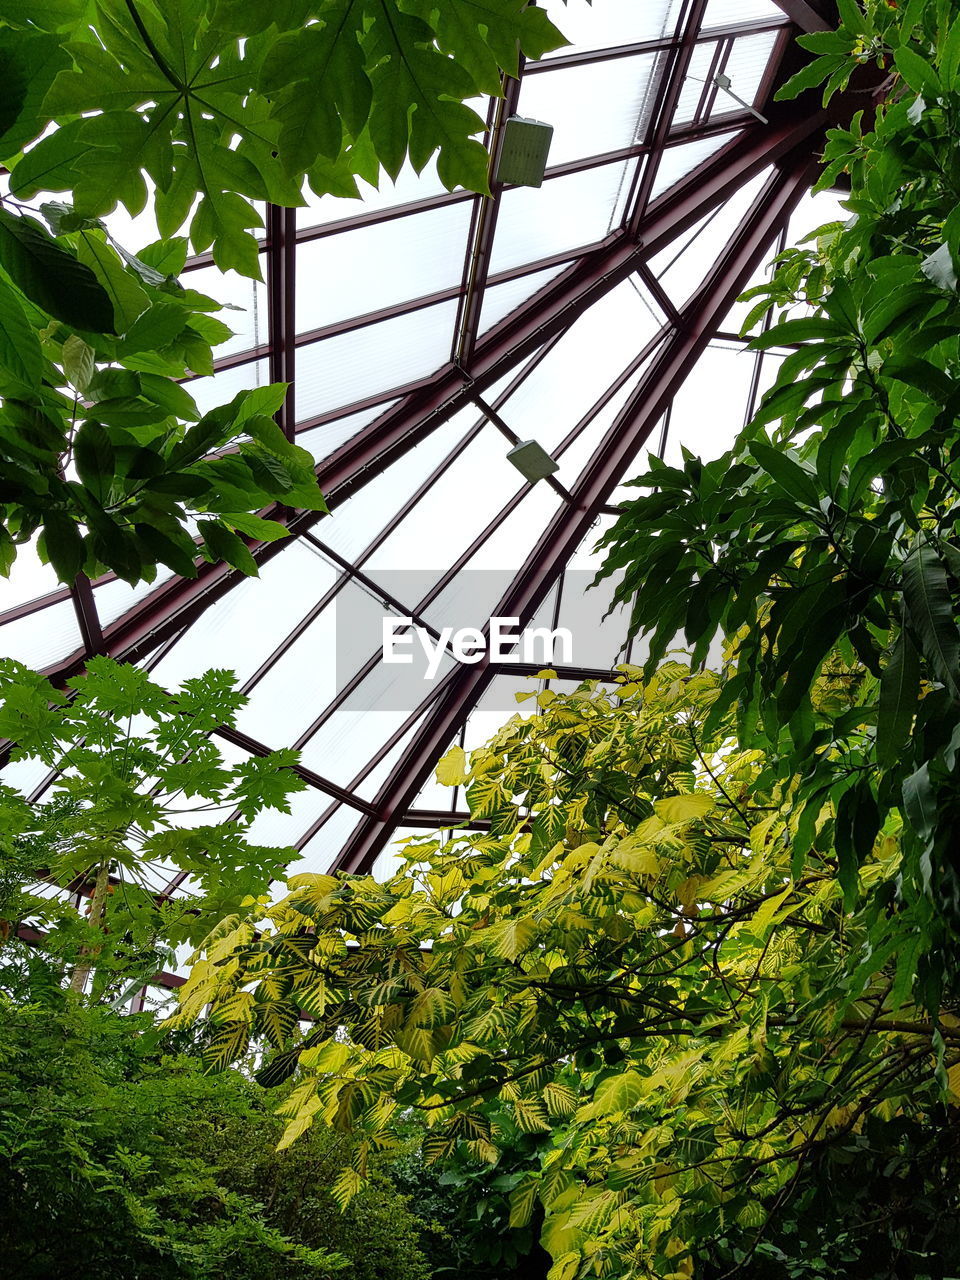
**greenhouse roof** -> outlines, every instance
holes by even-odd
[[[591,549],[647,450],[674,460],[683,444],[707,458],[726,448],[774,374],[779,355],[747,353],[737,335],[745,309],[734,301],[782,245],[824,220],[804,202],[825,128],[849,107],[839,98],[828,112],[772,98],[801,56],[791,37],[826,25],[808,0],[575,0],[545,7],[573,44],[524,68],[502,97],[482,104],[495,157],[508,116],[549,121],[555,132],[541,187],[494,186],[492,199],[444,189],[431,166],[352,199],[326,197],[298,210],[266,209],[263,284],[224,275],[204,256],[188,264],[192,284],[235,305],[235,336],[221,348],[215,374],[189,386],[202,410],[268,381],[291,383],[280,425],[312,454],[332,515],[280,510],[293,537],[254,547],[261,578],[247,580],[224,564],[204,564],[196,581],[168,575],[133,588],[112,576],[67,589],[25,552],[17,562],[0,617],[0,649],[63,680],[97,652],[148,665],[169,686],[213,666],[235,669],[250,700],[235,729],[221,731],[225,752],[262,754],[281,745],[299,748],[307,789],[293,798],[293,811],[259,821],[256,836],[301,849],[304,869],[370,869],[395,834],[461,820],[462,796],[430,781],[437,760],[453,742],[477,746],[501,721],[541,664],[443,663],[436,680],[425,683],[413,667],[385,665],[356,639],[363,610],[415,618],[435,636],[448,626],[480,625],[494,614],[559,626],[574,615],[586,641],[556,681],[603,675],[630,656],[623,615],[605,616],[610,591],[582,592],[597,562]],[[560,465],[547,480],[527,484],[506,458],[512,446],[531,437]],[[133,249],[156,236],[146,214],[113,228]],[[20,785],[39,797],[48,779],[31,764],[19,764]]]

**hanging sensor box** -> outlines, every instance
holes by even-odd
[[[504,184],[540,187],[544,177],[553,131],[553,125],[515,115],[506,119],[494,180]]]
[[[535,440],[521,441],[508,452],[507,458],[529,482],[534,483],[551,475],[559,469],[559,465]]]

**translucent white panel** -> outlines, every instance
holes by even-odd
[[[295,844],[309,828],[331,805],[333,797],[309,785],[304,791],[296,793],[289,797],[290,813],[286,814],[274,809],[264,811],[254,820],[248,836],[252,842],[265,845],[284,846]]]
[[[352,789],[360,798],[372,801],[403,754],[409,747],[421,729],[424,716],[417,719],[378,765],[366,772]],[[413,807],[420,807],[419,798]]]
[[[483,628],[510,586],[514,574],[524,562],[563,503],[556,491],[541,482],[532,489],[518,506],[493,529],[489,537],[463,570],[426,610],[427,618],[438,628],[450,626],[456,629],[469,626]]]
[[[670,247],[651,259],[650,265],[668,293],[677,304],[685,303],[702,283],[731,240],[741,221],[768,179],[770,171],[763,171],[726,201],[720,209],[706,219],[695,236],[678,255],[675,247]]]
[[[700,43],[696,45],[691,58],[674,116],[674,124],[688,123],[694,119],[705,88],[705,82],[712,68],[717,41]]]
[[[94,598],[101,624],[106,625],[118,618],[123,613],[173,577],[173,570],[160,565],[154,583],[140,582],[133,586],[118,578],[94,587]]]
[[[569,489],[573,487],[596,453],[602,446],[603,437],[634,391],[650,364],[651,356],[637,372],[628,379],[624,384],[597,413],[593,419],[567,449],[557,453],[557,460],[561,464],[556,478]]]
[[[516,278],[496,285],[488,285],[484,294],[478,331],[481,335],[487,332],[565,270],[568,264],[561,265]]]
[[[849,197],[837,191],[826,191],[815,194],[807,192],[803,195],[789,221],[787,237],[787,243],[791,245],[799,244],[804,238],[824,225],[837,221],[845,222],[850,216],[849,211],[844,208],[844,203]]]
[[[606,579],[596,587],[582,590],[582,581],[579,577],[570,581],[568,590],[561,591],[561,604],[558,626],[570,630],[573,640],[573,665],[606,669],[626,660],[629,612],[621,606],[605,617],[612,601],[615,579]],[[591,537],[591,544],[600,535],[598,530]]]
[[[182,279],[183,285],[240,310],[226,309],[212,314],[233,330],[234,336],[214,348],[215,356],[220,357],[266,344],[269,339],[266,287],[264,283],[241,276],[234,272],[223,273],[213,266],[198,269],[185,274]],[[266,279],[266,255],[260,254],[261,272]]]
[[[338,505],[320,527],[319,533],[323,541],[346,558],[362,563],[358,558],[401,507],[444,460],[462,438],[465,432],[477,419],[477,411],[471,407],[437,428],[423,441],[370,481],[344,503]]]
[[[331,816],[301,852],[302,857],[288,866],[287,873],[288,878],[305,873],[327,873],[350,835],[362,819],[362,815],[346,805],[341,805]]]
[[[219,371],[212,375],[191,380],[184,385],[198,405],[201,414],[230,401],[238,392],[269,384],[270,380],[269,361],[264,359],[257,361],[249,361],[235,367]]]
[[[577,51],[612,47],[674,35],[683,0],[597,0],[591,5],[585,0],[545,0],[543,5],[554,24],[562,31]],[[554,56],[571,52],[569,46],[556,51]]]
[[[399,616],[363,589],[349,581],[251,692],[250,700],[238,719],[240,729],[270,746],[286,745],[300,736],[372,655],[380,655],[371,642],[357,640],[344,629],[353,624],[361,637],[381,635],[380,620],[386,616]],[[389,689],[409,678],[409,668],[398,665],[382,666],[384,683]],[[314,753],[313,767],[326,776],[333,776],[328,769],[318,764]],[[344,772],[339,768],[334,780],[344,782]]]
[[[470,201],[457,203],[332,235],[297,246],[296,326],[302,333],[459,284],[462,276],[471,211]]]
[[[493,273],[587,246],[602,240],[618,222],[621,199],[629,184],[637,162],[629,161],[600,166],[570,175],[546,180],[541,188],[514,187],[503,193],[491,259],[491,269]]]
[[[467,722],[465,736],[465,750],[469,752],[486,744],[496,731],[515,716],[526,720],[537,710],[535,699],[528,699],[521,702],[516,701],[516,693],[538,692],[543,686],[543,682],[528,677],[497,675],[484,693],[475,709],[471,712]]]
[[[548,452],[560,443],[657,331],[661,322],[651,311],[649,302],[631,279],[615,287],[581,316],[500,410],[504,418],[521,439],[535,438]]]
[[[0,613],[18,605],[63,588],[51,566],[41,562],[36,550],[36,538],[29,543],[19,546],[9,577],[0,579]]]
[[[738,38],[734,43],[723,72],[731,79],[731,92],[748,104],[754,105],[779,33],[771,31]],[[740,104],[726,92],[718,90],[711,112],[711,118],[733,111],[742,111]]]
[[[483,529],[502,504],[523,482],[519,474],[505,459],[510,443],[493,427],[487,426],[410,512],[366,564],[367,571],[375,576],[378,570],[407,570],[440,571],[449,567]]]
[[[302,759],[307,766],[346,787],[364,768],[377,749],[395,733],[424,701],[425,692],[434,694],[437,686],[453,665],[452,658],[444,658],[434,682],[428,686],[414,667],[378,664],[350,698],[350,703],[335,710],[303,748]]]
[[[713,343],[706,349],[674,398],[664,460],[671,466],[682,465],[681,445],[705,461],[713,460],[730,448],[744,424],[751,374],[755,356],[736,344]]]
[[[249,677],[281,641],[308,612],[311,606],[335,581],[336,575],[333,569],[299,542],[291,542],[261,567],[259,579],[244,579],[204,612],[163,659],[154,672],[154,678],[168,687],[173,687],[211,667],[233,669],[242,681]]]
[[[703,25],[703,29],[757,21],[766,21],[784,23],[786,18],[783,10],[771,0],[709,0]]]
[[[35,791],[45,779],[50,771],[46,764],[34,757],[18,761],[12,761],[3,766],[0,776],[0,780],[4,785],[15,788],[24,795],[29,795]]]
[[[435,155],[419,175],[408,163],[403,166],[395,182],[385,173],[381,172],[379,186],[372,186],[361,178],[355,179],[360,199],[329,196],[318,197],[305,187],[307,206],[297,210],[298,227],[306,228],[330,223],[371,211],[398,207],[411,202],[446,193],[446,189],[438,176]],[[485,119],[486,100],[470,99],[467,104]]]
[[[297,354],[297,415],[300,419],[405,385],[440,368],[450,358],[457,303],[451,300],[300,347]]]
[[[40,669],[82,648],[82,643],[73,602],[68,599],[62,602],[39,610],[26,616],[0,626],[0,658],[13,658],[35,669]]]
[[[377,418],[387,411],[398,402],[390,400],[371,408],[298,433],[296,441],[297,445],[308,450],[318,463],[323,460],[342,444],[351,439]]]
[[[523,79],[518,114],[547,122],[554,128],[548,163],[554,165],[631,146],[641,139],[655,99],[653,75],[655,55],[651,54],[555,69],[547,73],[530,75]]]
[[[739,131],[734,130],[714,136],[671,146],[664,151],[660,159],[651,193],[651,201],[674,186],[730,143],[737,135]]]

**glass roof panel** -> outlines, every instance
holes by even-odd
[[[711,71],[717,46],[717,41],[698,43],[693,52],[680,96],[674,120],[677,124],[690,123],[698,114],[698,107],[706,87],[705,83]]]
[[[495,285],[488,285],[484,292],[478,332],[482,335],[492,328],[552,280],[567,269],[568,263],[562,264],[529,274]]]
[[[396,400],[390,400],[373,407],[298,433],[296,443],[309,451],[317,462],[324,460],[341,445],[358,434],[368,425],[396,404]]]
[[[786,22],[786,16],[781,8],[771,0],[709,0],[703,25],[704,29],[733,24],[738,24],[756,21]]]
[[[471,202],[458,203],[327,236],[298,246],[296,306],[297,331],[302,333],[460,284],[471,213]]]
[[[297,350],[297,413],[300,420],[407,384],[438,369],[449,358],[458,303],[454,299],[374,323],[303,346]]]
[[[335,582],[336,574],[329,564],[315,556],[301,541],[291,541],[277,554],[261,566],[259,578],[243,578],[214,607],[206,610],[155,667],[155,678],[169,688],[212,667],[227,668],[236,671],[241,682],[247,680],[308,612],[310,607]]]
[[[640,286],[633,278],[623,281],[586,311],[500,409],[505,421],[521,439],[535,438],[549,453],[590,409],[618,374],[622,373],[660,326],[661,318]]]
[[[101,624],[107,624],[123,614],[128,609],[149,595],[174,576],[173,571],[162,565],[158,565],[156,578],[153,583],[141,582],[133,586],[118,578],[94,586],[94,596]]]
[[[265,283],[237,275],[234,271],[223,273],[213,266],[190,271],[182,279],[186,286],[237,309],[228,309],[212,313],[232,330],[235,335],[213,349],[216,358],[268,344],[267,294]],[[266,281],[267,267],[265,255],[260,253],[261,273]]]
[[[0,626],[0,657],[12,658],[39,669],[82,648],[81,636],[72,599],[67,599]]]
[[[554,255],[570,252],[602,240],[621,219],[623,205],[638,161],[628,160],[599,166],[572,174],[546,180],[541,188],[518,187],[506,190],[502,196],[490,264],[492,274]]]
[[[732,130],[721,134],[672,145],[664,150],[660,158],[651,193],[651,201],[674,186],[727,145],[739,134],[740,130]]]
[[[201,414],[230,401],[238,392],[269,384],[270,380],[270,369],[269,362],[266,358],[255,361],[248,361],[230,368],[217,370],[214,375],[191,379],[184,384],[197,404]]]
[[[700,285],[769,176],[768,171],[764,171],[738,191],[695,229],[695,235],[679,250],[673,245],[651,259],[650,265],[669,295],[679,304],[685,302]]]
[[[779,33],[771,31],[741,37],[735,40],[723,70],[731,81],[731,92],[750,105],[756,105],[761,84],[770,61],[770,56]],[[741,105],[722,90],[718,90],[711,112],[711,118],[731,112],[742,111]]]
[[[551,19],[579,51],[608,48],[674,35],[684,0],[599,0],[591,6],[587,0],[544,0],[543,6]],[[568,46],[546,56],[560,56],[571,51]]]
[[[518,115],[551,123],[554,129],[549,156],[550,166],[629,147],[641,140],[653,105],[654,91],[653,74],[656,58],[653,53],[553,70],[548,74],[530,75],[522,81]]]
[[[673,400],[664,459],[671,466],[682,465],[681,444],[705,461],[710,461],[729,449],[744,424],[751,374],[756,356],[738,344],[717,341],[710,344],[701,356],[695,369],[678,390]]]
[[[471,407],[440,426],[423,441],[373,478],[346,501],[338,505],[317,527],[318,536],[335,551],[359,564],[364,562],[362,554],[395,517],[402,507],[460,443],[468,429],[477,421],[477,411]]]

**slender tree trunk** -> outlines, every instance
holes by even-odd
[[[90,906],[89,925],[100,934],[105,911],[109,882],[110,859],[105,859],[98,867]],[[72,975],[70,989],[79,993],[83,991],[90,976],[102,947],[102,935],[101,940],[82,949]]]

